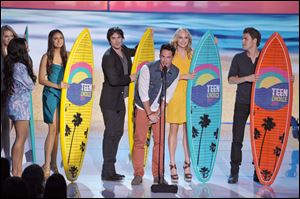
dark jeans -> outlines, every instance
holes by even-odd
[[[232,128],[233,135],[233,139],[231,147],[231,163],[230,161],[231,167],[231,174],[233,175],[238,174],[239,170],[239,166],[241,165],[242,159],[242,150],[244,135],[245,127],[247,120],[248,117],[250,113],[250,104],[243,104],[235,103],[234,115],[233,120],[233,130]]]
[[[103,141],[103,162],[102,173],[101,175],[106,177],[114,175],[116,173],[115,168],[116,157],[118,148],[119,142],[123,134],[124,126],[124,119],[126,111],[125,109],[120,111],[109,110],[101,109],[103,116],[105,128],[104,132]]]

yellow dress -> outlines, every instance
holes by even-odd
[[[174,123],[181,124],[186,122],[186,96],[187,80],[179,80],[177,86],[177,87],[171,100],[167,106],[166,111],[166,121],[169,123]],[[176,51],[174,58],[172,63],[176,66],[177,66],[180,71],[180,75],[189,73],[189,69],[191,61],[187,56],[184,58]]]

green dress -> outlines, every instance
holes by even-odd
[[[43,98],[42,96],[43,104],[43,110],[44,122],[48,124],[53,122],[53,118],[55,110],[60,106],[61,93],[60,89],[53,88],[51,87],[45,86],[43,90]],[[63,79],[64,73],[64,69],[65,68],[60,65],[56,64],[52,64],[51,67],[51,72],[49,76],[48,74],[48,80],[53,83],[58,84],[60,84]]]

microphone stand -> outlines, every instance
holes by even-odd
[[[159,141],[158,168],[158,184],[153,184],[151,187],[151,191],[155,193],[177,193],[178,189],[177,185],[169,185],[164,183],[164,162],[165,152],[164,154],[165,146],[165,121],[166,123],[165,116],[166,118],[165,114],[166,104],[165,102],[163,108],[161,115],[163,114],[163,122],[162,120],[162,116],[161,118],[160,116],[159,137]],[[163,101],[162,97],[164,96],[166,100],[166,80],[167,66],[163,66],[162,71],[162,90],[160,96],[160,104],[159,108],[161,108]],[[161,160],[160,156],[161,152],[161,142],[160,137],[161,139],[161,133],[163,133],[163,138],[162,142],[163,146],[163,158],[162,171],[162,175],[161,177],[160,166]],[[160,132],[162,131],[161,128],[162,123],[163,123],[164,127],[164,132]]]

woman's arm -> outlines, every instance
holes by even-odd
[[[57,84],[53,83],[48,80],[47,81],[46,75],[47,77],[47,56],[45,53],[42,57],[40,64],[38,80],[39,82],[39,84],[50,87],[58,89],[61,89],[61,84]]]

